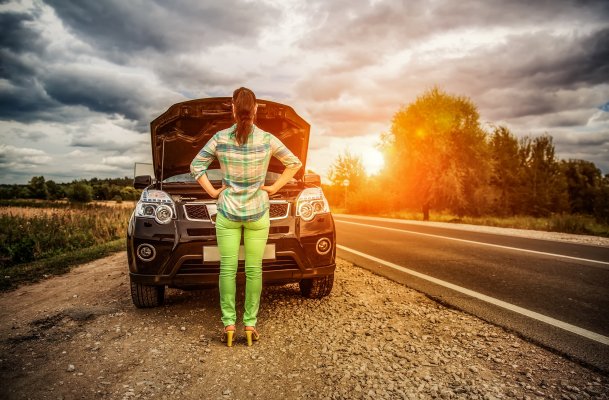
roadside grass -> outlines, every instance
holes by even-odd
[[[17,207],[40,208],[67,208],[75,205],[66,200],[49,200],[27,199],[0,199],[0,207]]]
[[[42,279],[50,276],[63,274],[70,271],[72,267],[101,258],[116,252],[126,250],[126,244],[125,239],[119,239],[103,243],[74,251],[57,255],[44,259],[28,263],[20,264],[4,268],[0,268],[0,291],[7,291],[15,289],[23,284],[36,282]]]
[[[113,205],[89,204],[72,204],[60,201],[36,201],[18,200],[0,201],[0,291],[14,288],[23,283],[36,281],[46,276],[59,274],[69,271],[71,266],[90,261],[117,251],[125,250],[126,231],[132,209],[125,207],[117,207]]]
[[[430,213],[430,221],[438,222],[456,223],[509,228],[546,231],[575,234],[581,234],[605,237],[609,237],[609,225],[602,224],[598,222],[592,216],[582,215],[558,214],[543,218],[539,217],[523,216],[502,217],[494,216],[470,217],[469,216],[461,217],[448,213],[440,212]],[[396,211],[379,211],[375,213],[364,213],[350,212],[346,208],[332,207],[332,212],[349,214],[422,221],[423,217],[422,213],[408,210]]]

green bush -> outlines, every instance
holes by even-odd
[[[87,203],[91,201],[93,197],[93,190],[91,186],[85,183],[78,182],[73,184],[69,187],[67,195],[69,200],[73,202]]]

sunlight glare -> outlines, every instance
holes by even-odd
[[[382,153],[376,149],[368,149],[362,156],[362,162],[365,170],[368,176],[376,174],[383,168],[384,164],[384,158]]]

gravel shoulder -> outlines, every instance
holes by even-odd
[[[241,331],[234,348],[225,348],[219,340],[221,325],[217,289],[190,292],[168,289],[166,307],[141,311],[132,306],[128,286],[126,252],[121,252],[78,267],[68,274],[0,294],[0,359],[1,399],[75,399],[82,398],[133,399],[246,399],[250,398],[271,399],[427,399],[491,399],[500,398],[609,399],[609,378],[536,346],[506,331],[467,314],[447,308],[408,288],[339,259],[334,290],[330,296],[319,301],[301,298],[296,284],[264,287],[259,323],[261,341],[250,348],[246,347]]]

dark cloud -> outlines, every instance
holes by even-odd
[[[27,13],[0,12],[0,25],[4,34],[0,36],[0,76],[8,82],[0,88],[0,119],[25,122],[43,120],[61,121],[74,115],[66,110],[75,107],[84,107],[94,112],[121,115],[138,122],[136,128],[141,131],[148,130],[149,121],[174,101],[184,100],[165,88],[172,88],[194,97],[205,97],[214,92],[225,93],[225,88],[235,86],[252,73],[239,76],[224,75],[221,69],[206,68],[190,57],[175,57],[176,53],[187,50],[201,51],[206,48],[229,42],[254,45],[262,29],[279,19],[279,11],[268,6],[246,2],[233,1],[207,4],[197,1],[156,2],[142,1],[74,2],[59,0],[50,0],[46,3],[52,6],[64,25],[90,44],[93,48],[79,48],[80,53],[73,53],[70,48],[51,46],[52,38],[43,33],[40,7],[36,6]],[[147,66],[147,76],[135,76],[120,70],[127,70],[134,65]],[[114,64],[103,67],[82,63],[85,58],[113,60]],[[159,77],[151,83],[144,78],[154,78]]]
[[[545,25],[566,23],[576,28],[579,22],[604,22],[609,14],[609,3],[603,0],[591,1],[564,0],[531,2],[526,0],[509,1],[497,0],[481,2],[477,0],[466,0],[457,2],[449,0],[429,2],[383,1],[371,3],[367,0],[319,1],[311,9],[317,10],[312,21],[323,21],[314,28],[313,32],[300,42],[303,47],[312,49],[329,48],[362,48],[372,52],[391,51],[397,48],[402,49],[423,38],[461,29],[489,28],[535,26],[541,28]]]
[[[495,99],[486,99],[487,92],[510,87],[514,93],[521,93],[524,99],[499,99],[513,105],[513,111],[501,117],[515,117],[556,111],[555,102],[541,102],[530,99],[536,91],[574,90],[582,86],[591,86],[606,82],[609,75],[609,25],[609,1],[555,1],[551,2],[499,1],[482,2],[476,1],[444,1],[423,3],[403,2],[370,2],[362,0],[356,4],[349,2],[323,2],[318,4],[317,13],[311,20],[324,21],[298,43],[303,49],[332,53],[325,64],[302,78],[297,87],[298,95],[314,101],[332,101],[344,95],[358,95],[358,89],[367,97],[376,91],[383,91],[383,95],[401,102],[405,100],[405,95],[415,94],[434,85],[455,89],[458,93],[493,103]],[[490,34],[502,28],[515,32],[493,45],[481,46],[456,58],[440,53],[433,55],[433,60],[418,59],[418,54],[400,70],[380,77],[378,81],[361,88],[359,76],[369,73],[365,68],[383,65],[386,59],[402,51],[407,51],[418,43],[449,34],[454,38],[456,48],[462,41],[467,44],[467,33],[478,29],[483,36],[486,29]]]
[[[31,22],[35,20],[35,15],[26,13],[12,12],[2,12],[0,15],[0,48],[8,50],[12,52],[19,53],[30,51],[41,50],[43,44],[41,40],[40,35],[31,28]]]
[[[41,65],[38,54],[42,53],[44,48],[44,41],[39,32],[32,26],[37,14],[36,10],[32,14],[9,12],[0,12],[0,24],[2,31],[0,35],[0,77],[6,81],[0,88],[0,119],[24,121],[42,119],[49,116],[60,105],[46,94],[39,84],[36,77]]]
[[[235,41],[243,43],[254,43],[262,28],[269,24],[275,23],[280,16],[278,10],[262,3],[231,0],[220,2],[208,2],[181,0],[172,2],[137,0],[130,1],[114,0],[100,2],[94,1],[46,0],[46,3],[52,6],[57,14],[68,27],[94,47],[116,58],[123,59],[133,52],[151,50],[169,55],[183,50],[204,49],[229,41]]]
[[[231,75],[226,73],[220,68],[215,69],[201,65],[201,62],[193,58],[184,58],[168,59],[164,56],[160,56],[158,62],[153,63],[151,67],[159,78],[168,86],[178,89],[185,89],[192,93],[192,98],[203,97],[207,97],[209,92],[213,91],[214,89],[221,88],[222,96],[226,96],[229,92],[226,88],[237,87],[245,79],[252,77],[255,74],[249,73],[242,75]]]
[[[319,68],[301,79],[296,87],[298,96],[307,100],[309,114],[314,116],[315,122],[334,125],[329,134],[348,137],[359,130],[354,129],[344,130],[345,121],[364,122],[373,120],[390,122],[391,116],[402,106],[415,100],[416,96],[433,86],[437,85],[452,94],[466,96],[472,99],[479,108],[484,119],[499,120],[550,114],[571,110],[592,109],[601,104],[606,97],[597,88],[609,75],[608,65],[604,60],[609,58],[609,47],[601,45],[609,42],[609,29],[602,29],[588,34],[563,36],[546,32],[527,34],[511,35],[502,43],[458,57],[443,58],[441,54],[431,60],[414,56],[400,68],[388,73],[380,74],[373,79],[361,80],[362,71],[357,68],[333,74],[333,64]],[[559,116],[549,121],[550,126],[557,126],[556,122],[562,119],[567,126],[585,122],[581,117]],[[361,100],[341,103],[341,98]],[[368,133],[363,129],[360,134]]]
[[[106,74],[99,71],[77,68],[66,68],[52,73],[44,80],[44,87],[47,93],[62,104],[71,105],[82,105],[91,110],[111,114],[120,114],[130,119],[139,120],[148,116],[142,111],[149,99],[143,93],[145,88],[134,85],[123,77],[123,79],[118,79],[110,73]]]

